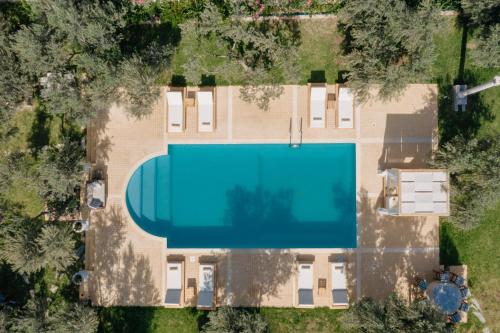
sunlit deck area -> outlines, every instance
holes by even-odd
[[[214,264],[214,305],[266,306],[289,307],[299,306],[298,291],[298,265],[303,262],[311,263],[313,307],[345,307],[333,304],[332,291],[338,283],[332,279],[332,263],[344,263],[348,298],[350,302],[365,296],[384,297],[395,291],[408,299],[412,298],[411,283],[416,276],[431,277],[433,269],[439,268],[439,239],[438,216],[384,216],[377,212],[384,200],[383,180],[376,175],[385,169],[425,169],[428,158],[437,145],[437,85],[410,85],[398,100],[384,101],[373,99],[362,105],[354,104],[353,129],[338,129],[338,84],[325,87],[329,96],[326,107],[324,128],[311,128],[309,122],[309,86],[288,85],[279,99],[271,102],[269,111],[261,111],[239,98],[239,87],[217,87],[214,91],[214,127],[212,132],[199,132],[195,96],[198,87],[185,87],[185,125],[181,132],[167,132],[167,105],[165,101],[168,87],[162,87],[159,99],[151,114],[139,120],[127,116],[120,105],[115,105],[107,112],[100,114],[89,128],[87,135],[87,157],[96,169],[102,170],[107,186],[107,206],[103,209],[90,212],[91,228],[86,237],[86,268],[90,273],[90,280],[82,286],[82,296],[99,305],[165,305],[167,262],[181,262],[181,294],[179,304],[170,306],[197,306],[200,285],[199,265]],[[153,236],[140,229],[130,217],[125,201],[125,193],[128,181],[135,169],[148,159],[167,153],[168,144],[180,144],[295,143],[354,143],[356,148],[357,248],[343,249],[170,249],[166,239]]]

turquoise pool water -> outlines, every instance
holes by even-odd
[[[167,155],[154,158],[141,165],[134,173],[129,181],[126,196],[128,209],[135,222],[144,230],[156,236],[167,237],[167,247],[172,248],[352,248],[356,246],[355,144],[304,144],[299,148],[292,148],[284,144],[238,145],[211,145],[169,145]]]

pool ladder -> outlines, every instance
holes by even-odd
[[[294,148],[299,148],[302,144],[302,133],[303,135],[302,126],[302,116],[300,119],[299,132],[300,135],[299,139],[299,143],[292,143],[293,123],[292,117],[291,119],[290,117],[289,134],[289,147]]]

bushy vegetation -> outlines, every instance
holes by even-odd
[[[490,137],[466,140],[462,137],[456,137],[439,149],[430,165],[437,168],[446,168],[450,171],[451,201],[452,209],[450,221],[465,228],[477,226],[483,218],[485,213],[496,206],[500,199],[500,154],[500,135]]]
[[[406,302],[394,295],[388,297],[380,301],[375,301],[368,298],[363,299],[350,307],[341,319],[343,326],[348,332],[367,333],[392,333],[421,333],[432,332],[439,333],[452,332],[452,329],[447,325],[443,319],[443,315],[427,300],[418,300],[408,305]]]
[[[203,327],[202,332],[207,333],[217,333],[221,332],[236,333],[242,332],[251,333],[263,333],[267,332],[268,325],[264,317],[257,313],[242,309],[230,307],[222,307],[208,314],[208,322]]]
[[[345,35],[344,39],[345,63],[348,71],[345,77],[359,99],[365,102],[370,96],[370,89],[375,84],[379,85],[378,96],[383,99],[389,99],[398,96],[405,88],[407,84],[425,81],[429,76],[435,57],[433,38],[440,21],[438,10],[431,1],[422,1],[417,8],[410,7],[404,1],[396,0],[382,1],[369,0],[365,1],[346,1],[339,14],[341,26]]]

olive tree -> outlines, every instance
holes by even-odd
[[[496,68],[500,67],[500,24],[499,20],[500,12],[500,2],[493,0],[461,0],[462,6],[465,15],[469,21],[473,28],[477,28],[477,37],[476,44],[472,52],[472,58],[477,66],[489,68]]]
[[[83,162],[84,154],[80,142],[64,138],[61,144],[54,146],[47,146],[43,148],[39,155],[39,162],[35,171],[33,184],[39,195],[46,201],[49,211],[57,214],[61,214],[70,212],[76,208],[76,203],[79,199],[78,192],[79,185],[81,184],[83,172]]]
[[[432,167],[448,169],[450,173],[451,211],[450,221],[463,228],[470,228],[478,225],[486,211],[498,204],[500,196],[500,157],[498,153],[500,146],[500,138],[498,134],[487,138],[466,140],[458,136],[439,148],[430,164]]]
[[[405,1],[397,0],[380,1],[376,0],[354,0],[345,2],[339,14],[340,29],[344,31],[345,37],[344,42],[345,58],[348,71],[346,78],[360,100],[365,101],[370,95],[370,87],[377,83],[379,87],[378,96],[383,99],[388,99],[398,96],[405,88],[407,84],[427,79],[435,58],[433,36],[440,20],[438,11],[430,0],[423,0],[416,9],[408,6]]]

